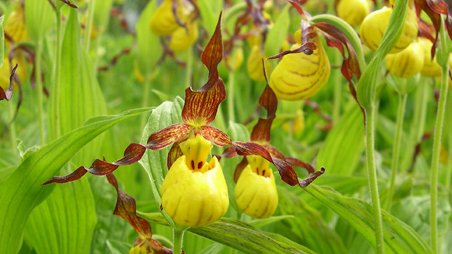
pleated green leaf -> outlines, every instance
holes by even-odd
[[[73,131],[43,147],[26,158],[10,176],[0,186],[0,227],[0,253],[17,253],[21,245],[22,237],[26,222],[32,210],[42,202],[51,192],[54,186],[42,186],[42,184],[53,176],[59,173],[60,168],[80,150],[85,145],[97,136],[110,128],[114,125],[129,118],[148,111],[150,109],[136,109],[138,110],[129,111],[119,115],[99,117],[90,121],[87,125]]]
[[[358,199],[345,197],[332,189],[315,185],[311,185],[305,190],[310,194],[327,207],[332,210],[349,223],[355,230],[361,234],[375,247],[376,245],[374,231],[373,216],[372,207],[368,204]],[[429,246],[414,229],[387,212],[383,210],[384,238],[385,248],[388,253],[418,253],[420,254],[433,253]]]
[[[328,174],[346,176],[350,176],[355,169],[361,157],[364,146],[364,141],[363,134],[364,136],[363,116],[359,108],[356,104],[349,104],[349,107],[341,118],[337,125],[329,132],[327,137],[319,152],[317,159],[317,168],[324,167],[328,170]]]
[[[32,246],[37,253],[47,254],[58,253],[72,254],[83,253],[89,253],[94,229],[96,224],[96,213],[93,195],[87,178],[75,182],[67,184],[58,185],[47,199],[34,209],[27,223],[24,237],[28,245]]]
[[[189,231],[199,235],[247,253],[260,253],[264,254],[285,253],[316,253],[311,250],[280,235],[266,232],[256,229],[250,225],[245,223],[226,218],[224,218],[205,227],[197,228],[188,228]],[[160,213],[141,213],[141,215],[150,222],[164,225],[168,225],[166,221]]]

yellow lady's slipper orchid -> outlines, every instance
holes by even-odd
[[[316,48],[311,55],[307,55],[303,52],[299,53],[294,53],[285,55],[273,71],[270,78],[270,85],[278,98],[284,100],[297,100],[309,98],[316,94],[327,82],[330,74],[330,65],[329,60],[319,38],[317,38]],[[300,48],[300,44],[295,44],[292,49]]]
[[[9,36],[10,36],[13,41],[17,43],[18,42],[27,41],[28,37],[27,31],[25,25],[24,12],[24,8],[19,4],[17,8],[9,15],[7,20],[5,21],[4,28],[5,33]]]
[[[340,0],[338,4],[337,5],[337,13],[339,17],[343,19],[348,23],[353,26],[359,26],[367,15],[370,13],[371,9],[371,4],[369,1],[365,0]]]
[[[179,145],[184,155],[178,158],[173,164],[162,184],[162,207],[166,211],[176,224],[185,226],[196,227],[200,227],[209,224],[223,216],[227,210],[229,203],[227,187],[221,167],[216,157],[214,157],[207,163],[207,158],[210,153],[213,144],[199,135],[195,135]]]
[[[259,156],[247,156],[248,165],[241,173],[235,188],[235,196],[238,207],[245,213],[253,217],[260,218],[265,218],[271,216],[276,210],[278,203],[278,195],[272,170],[269,167],[269,162],[261,157]]]
[[[373,12],[367,16],[363,21],[360,28],[360,35],[362,40],[364,44],[372,50],[376,50],[379,46],[383,37],[385,31],[389,23],[389,20],[392,13],[393,9],[389,7],[385,7]],[[404,23],[402,32],[391,53],[396,53],[401,51],[410,45],[414,41],[417,36],[418,30],[418,26],[417,17],[415,12],[412,8],[408,8],[406,17]]]
[[[439,64],[437,62],[435,56],[432,60],[431,55],[431,48],[433,44],[430,40],[423,37],[419,38],[419,43],[421,47],[421,51],[418,52],[423,53],[424,63],[421,72],[423,75],[428,76],[439,77],[441,74],[441,68]]]
[[[172,10],[172,0],[164,0],[159,6],[151,19],[150,24],[151,30],[155,33],[160,36],[167,36],[173,33],[176,29],[180,27],[176,20],[176,18]],[[178,0],[177,3],[176,13],[180,21],[185,22],[189,19],[190,14],[192,11],[191,5],[187,3],[183,0]]]
[[[263,51],[259,45],[255,45],[253,46],[252,47],[251,52],[248,58],[247,65],[247,67],[248,73],[251,79],[257,81],[264,81],[265,79],[263,67],[262,63],[262,59],[266,59]],[[266,73],[270,73],[272,68],[272,67],[270,62],[266,60],[264,60]]]
[[[172,51],[177,52],[183,51],[189,48],[194,44],[198,37],[198,27],[195,21],[191,23],[187,24],[187,27],[178,27],[171,35],[170,45],[169,46]]]
[[[420,44],[416,41],[411,43],[408,47],[401,51],[397,53],[393,54],[388,54],[385,59],[386,66],[391,74],[398,77],[408,78],[420,72],[424,65],[424,57],[418,55],[422,53],[422,48]]]

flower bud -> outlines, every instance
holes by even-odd
[[[270,85],[278,98],[284,100],[297,100],[309,98],[316,94],[327,82],[330,74],[330,64],[326,53],[318,38],[316,43],[317,47],[310,56],[302,52],[300,53],[294,53],[285,55],[275,68],[270,77]],[[300,44],[295,44],[292,49],[298,48]]]
[[[422,54],[422,48],[416,40],[415,42],[411,43],[408,47],[401,51],[397,53],[392,54],[388,54],[385,59],[386,66],[391,74],[398,77],[407,78],[412,76],[418,73],[422,70],[424,63],[424,58]]]
[[[365,0],[340,0],[338,4],[337,5],[337,13],[339,17],[343,19],[348,23],[353,26],[359,26],[367,15],[370,13],[371,8],[371,4],[369,1]]]
[[[419,52],[423,53],[424,63],[421,72],[423,75],[428,76],[439,77],[441,74],[441,68],[439,64],[437,62],[435,56],[432,60],[431,55],[431,50],[433,43],[428,39],[422,37],[420,38],[419,39],[419,43],[421,47],[422,51]]]
[[[152,17],[150,23],[151,30],[156,34],[160,36],[167,36],[174,32],[178,28],[180,27],[176,20],[176,18],[172,10],[172,0],[164,0],[159,6]],[[192,8],[190,4],[186,3],[182,0],[178,0],[176,4],[177,7],[176,12],[180,21],[185,22],[189,19],[190,14]]]
[[[259,45],[254,45],[251,50],[251,52],[248,58],[247,65],[247,67],[248,73],[251,79],[257,81],[264,81],[265,79],[264,73],[263,70],[262,59],[264,59],[265,67],[267,73],[270,73],[272,68],[271,64],[267,59],[266,61],[264,53]]]
[[[269,167],[269,162],[261,157],[259,156],[247,156],[248,164],[240,175],[235,188],[235,196],[238,207],[245,213],[256,218],[265,218],[271,216],[276,210],[278,203],[278,195],[272,170]]]
[[[189,48],[194,44],[198,37],[198,28],[197,23],[193,22],[187,24],[186,27],[178,27],[171,35],[170,45],[169,46],[172,51],[177,52],[183,51]]]
[[[200,227],[209,224],[223,216],[227,210],[229,203],[227,187],[221,167],[216,157],[214,157],[207,163],[207,158],[212,148],[212,144],[200,135],[195,135],[179,145],[184,155],[178,158],[173,164],[162,184],[162,207],[174,221],[178,225],[194,227]]]
[[[372,50],[376,50],[379,46],[388,25],[393,9],[386,7],[385,7],[373,12],[367,16],[363,21],[360,28],[360,35],[362,40],[364,44]],[[409,46],[411,42],[413,42],[417,36],[418,30],[417,16],[412,8],[408,8],[402,31],[399,38],[394,47],[391,51],[391,53],[395,53],[399,52]]]

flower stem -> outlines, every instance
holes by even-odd
[[[396,175],[398,170],[400,166],[400,152],[402,137],[404,121],[404,115],[406,106],[407,98],[407,94],[403,91],[398,97],[398,105],[396,125],[396,130],[392,154],[391,173],[389,186],[385,205],[385,209],[389,211],[392,205],[392,201],[394,193]]]
[[[36,81],[36,85],[38,100],[38,111],[39,127],[40,139],[40,143],[42,146],[45,142],[44,120],[43,101],[43,87],[41,74],[42,54],[42,40],[37,40],[36,55],[35,73]]]
[[[230,71],[229,75],[228,86],[228,120],[231,122],[235,122],[234,111],[234,91],[235,79],[235,75],[233,71]]]
[[[371,106],[369,114],[366,114],[366,122],[365,126],[366,132],[366,155],[368,175],[369,182],[372,201],[372,205],[373,209],[374,219],[376,243],[376,247],[377,253],[381,254],[384,253],[383,236],[383,225],[381,213],[381,209],[377,181],[377,176],[375,158],[375,117],[377,109],[377,106]]]
[[[436,120],[434,128],[433,147],[431,168],[430,201],[431,199],[430,208],[430,212],[431,246],[434,253],[439,253],[438,221],[437,213],[438,199],[438,173],[439,167],[441,146],[444,122],[447,101],[448,85],[448,73],[449,69],[447,60],[449,55],[449,43],[448,36],[445,30],[444,23],[440,30],[440,40],[437,55],[438,62],[441,67],[441,72],[440,95],[437,109]],[[441,17],[441,21],[443,21],[444,17]]]
[[[181,254],[182,252],[185,229],[182,229],[175,227],[173,229],[173,254]]]
[[[431,173],[430,196],[431,204],[430,211],[431,245],[434,253],[438,253],[438,234],[437,215],[438,193],[438,171],[440,158],[441,142],[443,130],[447,98],[448,86],[448,79],[447,64],[446,68],[442,68],[440,95],[436,117],[435,128],[434,126],[433,149],[432,156]]]

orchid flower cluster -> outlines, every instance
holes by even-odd
[[[226,92],[223,81],[219,76],[217,68],[223,57],[223,45],[221,33],[221,15],[214,33],[201,56],[202,62],[209,71],[208,81],[198,90],[194,90],[190,87],[185,90],[185,101],[182,112],[183,123],[171,125],[150,135],[146,144],[130,144],[126,149],[122,158],[112,163],[102,160],[95,160],[89,168],[81,166],[69,175],[54,177],[44,184],[65,183],[77,180],[88,172],[95,175],[105,176],[117,191],[118,195],[115,213],[125,219],[133,226],[140,236],[136,243],[136,248],[150,248],[156,253],[165,253],[169,250],[153,239],[150,225],[136,213],[136,205],[134,199],[122,192],[113,173],[120,165],[128,165],[138,162],[147,150],[158,150],[171,145],[167,160],[168,172],[161,187],[162,199],[161,207],[176,225],[184,227],[199,227],[207,225],[219,219],[226,213],[229,203],[228,191],[222,168],[219,159],[244,156],[234,173],[236,183],[235,196],[238,206],[244,213],[257,218],[269,217],[275,212],[278,202],[278,195],[270,163],[276,167],[283,181],[289,185],[305,187],[323,173],[324,169],[317,171],[309,164],[295,158],[287,157],[270,144],[270,128],[275,117],[278,100],[270,86],[266,85],[259,101],[259,108],[267,110],[267,118],[260,118],[253,129],[250,142],[232,141],[225,133],[211,125],[216,115],[219,106],[226,96]],[[303,167],[308,173],[307,179],[299,179],[293,167]],[[212,155],[212,146],[227,147],[221,155]]]

